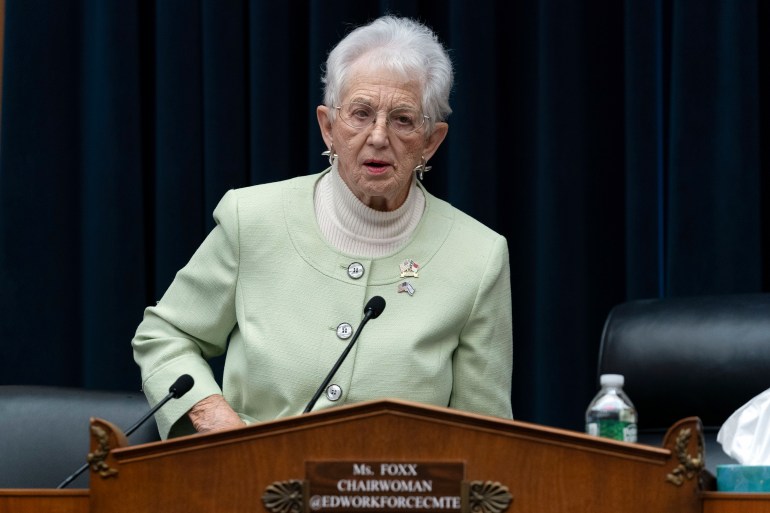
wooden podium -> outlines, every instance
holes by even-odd
[[[103,420],[92,420],[91,491],[38,491],[38,499],[58,502],[58,508],[34,507],[35,492],[29,492],[26,503],[17,490],[0,491],[0,513],[63,511],[70,513],[201,512],[296,513],[414,511],[500,513],[602,513],[692,513],[704,511],[704,492],[713,488],[713,479],[704,469],[701,427],[698,418],[683,419],[669,430],[662,448],[613,441],[564,430],[393,400],[383,400],[336,408],[227,431],[129,447],[121,431]],[[710,512],[738,511],[724,495],[711,492]],[[759,508],[739,511],[770,511],[767,500],[758,500]]]

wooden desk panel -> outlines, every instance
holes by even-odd
[[[268,487],[287,480],[304,480],[307,461],[463,463],[466,481],[498,481],[509,489],[513,500],[505,513],[572,513],[624,511],[628,513],[770,513],[770,494],[719,493],[714,491],[713,477],[695,464],[702,461],[699,419],[684,419],[670,429],[662,448],[611,441],[573,432],[396,401],[381,401],[330,410],[222,432],[130,447],[119,429],[103,421],[93,421],[92,452],[105,458],[91,476],[91,490],[17,489],[0,490],[0,513],[132,513],[156,511],[183,513],[217,511],[257,513],[267,511],[261,497]]]
[[[261,497],[270,489],[282,488],[287,504],[309,499],[288,485],[306,479],[306,462],[338,462],[463,463],[466,482],[489,483],[492,489],[504,487],[513,499],[505,513],[605,513],[623,511],[627,513],[701,513],[698,476],[700,421],[691,417],[672,426],[664,447],[645,446],[592,437],[587,434],[394,400],[385,400],[341,407],[220,432],[131,447],[116,442],[118,429],[103,421],[93,421],[92,453],[107,454],[101,464],[103,471],[91,474],[91,513],[133,513],[151,511],[174,513],[221,511],[231,513],[270,513]],[[685,459],[692,469],[684,468]]]
[[[738,493],[716,492],[703,492],[703,513],[770,513],[770,493]]]
[[[0,489],[0,513],[88,513],[90,508],[89,501],[89,490],[85,489],[69,490],[43,489]]]

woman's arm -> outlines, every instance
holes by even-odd
[[[470,316],[461,332],[459,344],[453,358],[453,385],[450,407],[505,418],[512,418],[511,397],[512,367],[512,317],[509,260],[506,240],[500,236],[496,241],[487,258],[486,265]]]
[[[167,404],[155,415],[162,438],[184,432],[184,425],[190,431],[196,422],[207,430],[217,425],[203,419],[231,418],[234,412],[221,415],[221,403],[214,413],[204,400],[213,396],[222,397],[222,392],[207,362],[207,359],[225,352],[228,336],[236,324],[235,305],[235,293],[239,264],[239,241],[236,192],[230,191],[222,199],[213,214],[217,224],[184,268],[178,272],[172,284],[157,305],[147,308],[132,343],[135,359],[141,368],[144,391],[150,403],[154,404],[164,397],[170,384],[181,374],[191,374],[196,384],[184,397]],[[192,410],[195,418],[192,427],[185,415]]]

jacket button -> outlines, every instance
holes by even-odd
[[[342,394],[342,388],[334,383],[327,388],[326,393],[327,398],[331,401],[335,401],[339,400]]]
[[[349,277],[356,280],[360,278],[364,275],[364,267],[361,263],[357,262],[353,262],[348,266],[347,271]]]
[[[336,329],[336,333],[338,338],[344,340],[350,338],[353,333],[353,327],[348,323],[344,322],[339,324]]]

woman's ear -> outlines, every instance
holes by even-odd
[[[444,140],[448,132],[448,124],[445,122],[437,122],[432,133],[428,136],[423,154],[426,161],[430,159]]]
[[[333,139],[332,134],[332,125],[330,117],[330,112],[328,107],[324,105],[319,105],[317,108],[317,117],[321,134],[327,147],[331,147]]]

